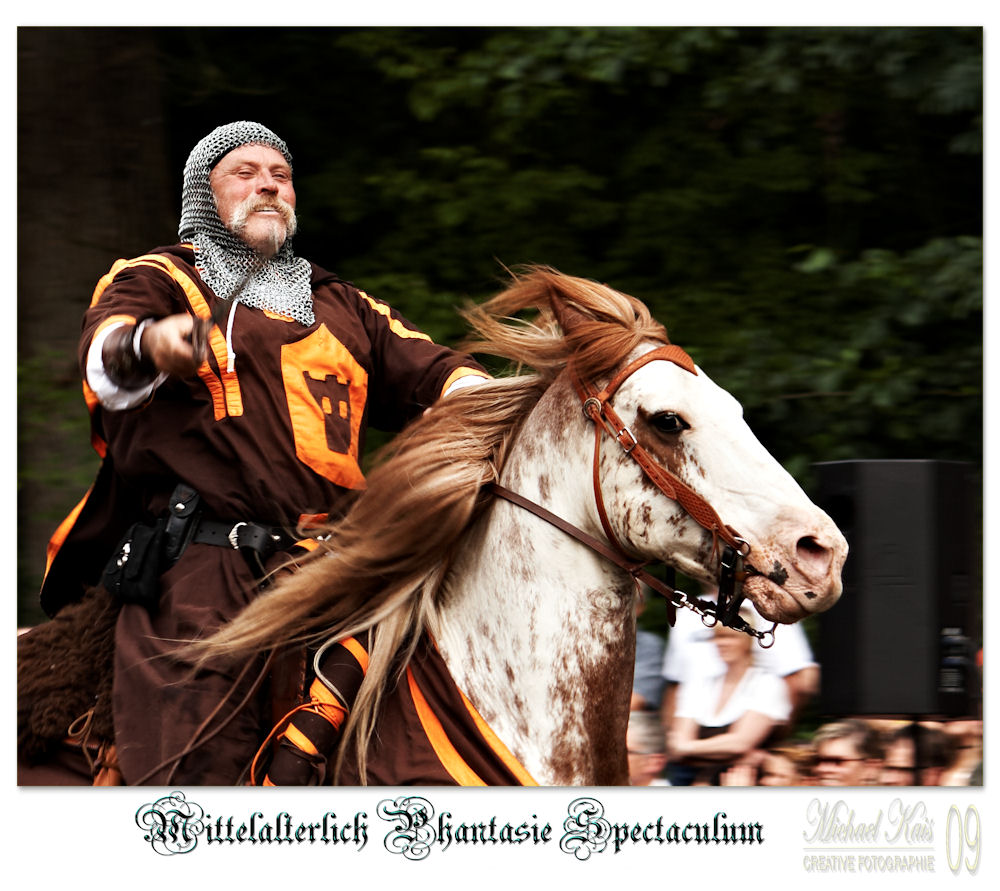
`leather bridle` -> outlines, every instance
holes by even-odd
[[[759,632],[737,614],[743,600],[742,583],[750,572],[744,562],[750,551],[749,543],[722,521],[710,504],[682,480],[655,460],[618,416],[609,400],[630,376],[651,361],[668,360],[693,375],[698,373],[694,363],[684,350],[671,343],[648,351],[619,370],[600,392],[590,382],[581,380],[571,362],[568,369],[586,416],[594,425],[593,485],[597,510],[607,541],[603,542],[553,514],[545,508],[498,484],[492,486],[495,494],[529,511],[565,532],[629,573],[638,582],[644,582],[667,599],[669,624],[674,624],[676,606],[685,607],[701,615],[706,624],[721,623],[761,639],[770,633],[773,644],[773,631]],[[630,556],[614,533],[607,515],[600,478],[600,458],[603,433],[607,433],[640,468],[661,493],[680,504],[695,521],[713,535],[713,555],[719,559],[719,596],[716,604],[694,598],[656,578],[644,569],[650,562]]]

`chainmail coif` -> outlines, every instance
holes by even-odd
[[[195,252],[195,264],[202,278],[218,296],[226,298],[246,279],[246,283],[238,297],[239,303],[287,316],[307,326],[315,322],[310,281],[310,264],[304,259],[294,257],[290,235],[273,258],[263,262],[256,252],[226,228],[219,216],[209,179],[212,168],[228,152],[245,144],[263,145],[279,150],[291,167],[291,155],[285,142],[263,125],[248,121],[240,121],[218,127],[200,141],[191,152],[185,166],[179,234],[181,239],[193,242]]]

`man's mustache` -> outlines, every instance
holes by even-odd
[[[290,204],[277,197],[267,198],[261,198],[252,196],[239,204],[233,213],[230,222],[230,228],[237,233],[242,231],[250,214],[263,210],[274,210],[282,217],[286,230],[286,237],[293,235],[297,227],[297,221],[294,209]]]

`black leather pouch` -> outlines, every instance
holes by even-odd
[[[137,523],[128,529],[105,568],[101,583],[119,603],[138,603],[152,612],[157,608],[160,595],[159,577],[164,566],[164,534],[165,520],[159,520],[155,524]]]

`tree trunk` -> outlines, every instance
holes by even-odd
[[[118,257],[139,255],[154,245],[175,242],[176,223],[154,32],[140,29],[20,28],[18,32],[18,448],[18,590],[22,621],[38,621],[37,592],[44,566],[46,543],[53,529],[84,494],[98,462],[89,445],[87,412],[82,399],[76,355],[81,319],[97,281]]]

